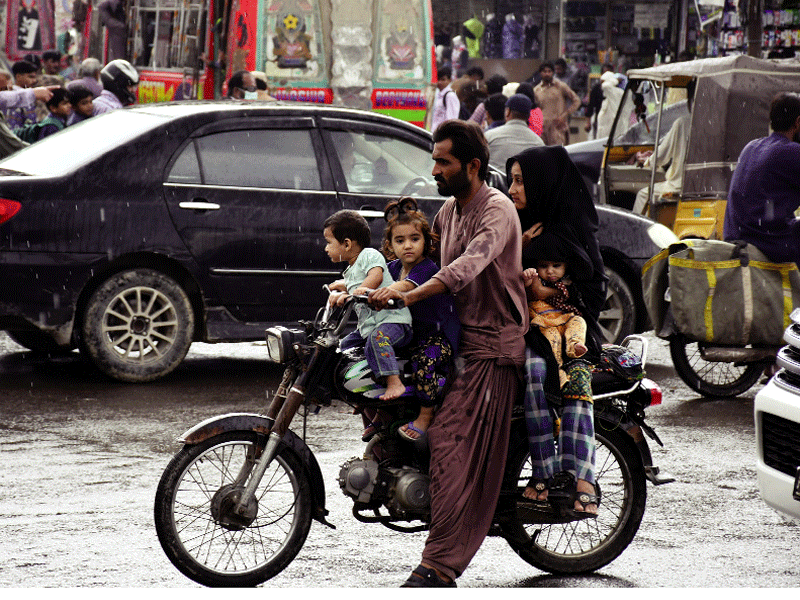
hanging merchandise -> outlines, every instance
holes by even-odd
[[[523,50],[524,30],[522,24],[516,19],[513,13],[506,16],[506,21],[502,31],[502,36],[503,58],[508,59],[519,59],[523,57]]]
[[[466,68],[467,66],[469,56],[466,45],[461,35],[454,37],[452,41],[452,53],[451,60],[454,78],[458,69]]]
[[[487,16],[487,21],[483,39],[483,52],[484,58],[491,59],[503,58],[503,44],[502,40],[503,26],[503,22],[500,18],[490,12]]]
[[[524,58],[532,58],[536,59],[540,58],[541,46],[541,42],[539,38],[540,32],[540,28],[535,22],[533,14],[526,14],[524,17],[524,33],[525,39],[523,52]]]
[[[485,30],[485,26],[480,21],[477,17],[473,16],[463,24],[465,42],[470,58],[481,58],[481,50],[480,48],[481,40]]]

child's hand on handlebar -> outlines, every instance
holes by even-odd
[[[384,287],[371,291],[369,294],[369,305],[376,310],[380,310],[389,306],[389,302],[393,300],[398,300],[403,301],[404,293],[390,287]]]
[[[345,292],[340,292],[332,291],[329,296],[328,301],[331,306],[340,306],[344,304],[350,295]]]

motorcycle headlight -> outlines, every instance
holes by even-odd
[[[266,330],[266,338],[268,355],[271,360],[280,364],[288,362],[295,357],[295,352],[294,348],[295,344],[304,342],[306,337],[304,332],[300,330],[291,330],[281,326],[277,326]]]

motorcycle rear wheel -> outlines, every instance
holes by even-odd
[[[554,574],[579,574],[592,572],[612,562],[627,548],[637,532],[645,511],[647,491],[644,469],[638,450],[629,436],[619,429],[604,430],[601,423],[596,420],[596,460],[595,479],[601,490],[602,496],[597,518],[588,518],[566,523],[544,524],[526,524],[516,520],[502,526],[509,544],[522,559],[539,569]],[[525,439],[520,439],[509,458],[510,475],[516,480],[517,493],[520,498],[531,475],[530,453]]]
[[[312,508],[311,488],[300,460],[288,447],[282,448],[269,466],[256,491],[254,511],[243,523],[230,523],[232,495],[237,491],[233,484],[249,452],[255,450],[256,434],[248,431],[225,432],[194,446],[184,446],[165,469],[157,489],[154,508],[156,529],[161,546],[175,567],[193,581],[211,587],[250,587],[262,583],[281,572],[296,556],[304,544],[310,528]]]
[[[757,383],[763,372],[764,364],[756,362],[741,365],[725,362],[714,362],[706,361],[702,356],[700,343],[693,341],[679,333],[670,337],[670,354],[677,373],[687,386],[701,395],[720,398],[732,398],[744,393]]]

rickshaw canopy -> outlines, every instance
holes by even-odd
[[[762,59],[741,55],[673,63],[650,68],[631,70],[627,73],[629,80],[646,80],[667,87],[686,87],[693,78],[697,80],[692,109],[691,125],[683,179],[682,198],[726,198],[731,178],[742,149],[751,140],[770,135],[769,113],[770,105],[775,95],[781,92],[800,93],[800,59]]]

